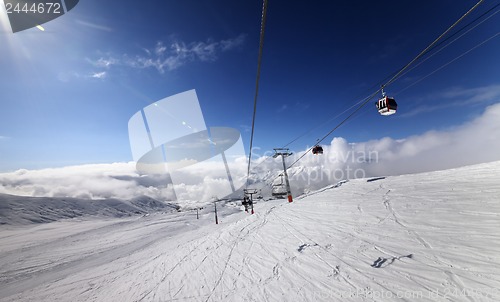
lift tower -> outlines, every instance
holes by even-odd
[[[276,158],[281,155],[283,165],[285,180],[287,193],[288,199],[289,202],[293,202],[292,196],[291,193],[289,181],[287,173],[287,170],[285,162],[285,157],[292,155],[294,153],[289,152],[289,148],[274,148],[275,153],[272,157]]]

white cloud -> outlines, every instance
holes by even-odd
[[[105,78],[107,74],[104,70],[103,72],[94,72],[91,76],[92,78],[96,78],[101,79]]]
[[[94,29],[95,29],[108,32],[112,32],[113,30],[113,29],[107,26],[90,22],[77,19],[76,18],[75,22],[80,25]]]
[[[317,156],[310,153],[289,170],[293,194],[314,190],[347,178],[386,176],[439,170],[480,163],[500,160],[500,102],[488,107],[482,115],[467,123],[457,127],[450,131],[432,131],[398,140],[386,137],[381,139],[358,143],[349,143],[346,139],[338,137],[333,139],[329,145],[323,145],[324,155]],[[9,173],[0,173],[0,193],[30,196],[60,196],[94,198],[109,198],[130,199],[141,195],[145,195],[161,200],[172,200],[173,191],[166,184],[171,182],[168,176],[145,176],[138,173],[135,168],[135,162],[124,163],[86,165],[52,169],[34,170],[20,170]],[[175,179],[175,190],[179,200],[193,202],[199,200],[207,200],[228,187],[227,179],[221,177],[225,170],[216,168],[214,161],[206,161],[172,174]],[[280,173],[282,163],[280,159],[258,158],[253,166],[254,179],[260,183],[257,187],[263,186],[263,194],[269,193],[271,181]],[[246,175],[245,159],[243,157],[236,169],[231,168],[233,175]],[[306,151],[301,151],[286,159],[289,164]]]
[[[104,70],[109,70],[113,66],[119,64],[119,60],[115,58],[110,55],[106,57],[102,57],[95,61],[88,58],[84,59],[95,68],[96,66],[97,71],[85,72],[80,73],[73,71],[65,71],[59,72],[57,76],[58,80],[65,83],[75,79],[92,79],[90,78],[98,79],[102,79],[108,76],[108,72]]]
[[[474,88],[464,89],[466,88],[456,87],[452,88],[442,93],[441,96],[449,99],[453,98],[462,97],[465,102],[472,103],[479,102],[488,101],[492,99],[498,99],[500,96],[500,85],[491,85],[489,86]]]
[[[421,105],[408,112],[401,114],[400,117],[408,117],[417,115],[423,113],[428,113],[448,108],[478,104],[482,103],[484,104],[493,103],[500,99],[500,85],[492,85],[483,87],[465,89],[460,87],[455,87],[443,92],[436,94],[427,96],[421,100],[426,106]],[[444,102],[438,102],[440,103],[433,102],[437,99],[442,100],[447,100]]]
[[[130,199],[137,196],[146,195],[162,200],[171,198],[171,192],[165,187],[169,178],[157,176],[141,176],[135,170],[135,163],[99,164],[37,170],[27,170],[23,169],[8,173],[0,173],[0,193],[26,196],[49,197],[74,197],[100,199],[109,198]]]
[[[87,59],[89,63],[96,67],[107,68],[114,66],[122,66],[139,69],[154,68],[161,73],[168,71],[174,70],[190,62],[198,61],[205,62],[212,62],[218,59],[220,53],[232,50],[243,45],[245,39],[245,35],[240,35],[235,38],[218,41],[214,41],[210,39],[205,42],[201,41],[188,43],[181,41],[175,41],[168,45],[161,41],[157,42],[153,49],[141,48],[143,53],[136,55],[124,54],[120,56],[112,55],[108,54],[95,60]]]
[[[482,115],[463,125],[456,127],[450,131],[430,131],[419,135],[411,136],[401,140],[396,140],[388,137],[371,141],[356,143],[350,143],[344,138],[334,138],[329,145],[323,145],[324,154],[319,156],[309,153],[293,167],[288,172],[291,179],[293,192],[300,193],[309,190],[315,190],[344,179],[353,178],[396,175],[432,171],[453,168],[467,165],[500,160],[500,102],[488,107]],[[269,159],[255,169],[260,176],[265,175],[269,171],[273,171],[271,179],[278,175],[281,163],[279,159]],[[301,151],[286,159],[289,165],[305,152]]]
[[[90,59],[91,58],[86,58],[85,60],[94,67],[96,67],[100,69],[109,69],[113,66],[122,64],[119,58],[115,57],[111,54],[109,54],[109,53],[104,56],[101,57],[96,60]]]
[[[237,37],[233,39],[224,40],[220,41],[220,47],[222,51],[226,51],[231,50],[235,48],[239,47],[244,44],[245,39],[245,35],[242,34]]]
[[[158,42],[155,48],[155,54],[158,56],[162,56],[165,52],[167,49],[168,48],[164,46],[162,42]],[[149,52],[148,52],[149,54],[151,53]]]

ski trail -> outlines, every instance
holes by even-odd
[[[219,285],[227,269],[229,263],[233,254],[234,249],[241,239],[241,231],[240,233],[236,239],[235,239],[233,244],[231,247],[229,254],[226,259],[224,267],[216,283],[212,289],[210,293],[205,301],[208,302],[211,297]]]
[[[290,224],[284,220],[275,213],[273,213],[275,217],[279,219],[282,223],[282,225],[286,231],[292,235],[300,241],[304,243],[304,241],[288,228],[294,229],[295,232],[302,235],[302,237],[306,237],[308,241],[313,243],[323,249],[328,253],[331,254],[331,252],[327,250],[312,239],[299,231]],[[331,264],[327,262],[322,258],[315,253],[315,255],[328,265],[330,267],[339,273],[339,274],[347,284],[349,284],[355,290],[361,287],[357,286],[350,281],[349,281],[347,277],[340,274],[340,272],[337,268],[338,266],[331,265]],[[346,262],[339,258],[338,256],[334,255],[335,257],[345,264],[349,266]]]
[[[393,209],[389,196],[388,196],[391,191],[390,188],[383,196],[383,203],[385,207],[390,213],[393,217],[395,222],[399,225],[403,227],[407,232],[415,237],[417,241],[421,244],[426,248],[430,249],[432,248],[430,244],[415,231],[411,229],[398,218],[398,216],[397,212]]]
[[[254,234],[258,234],[258,231],[268,223],[267,216],[272,213],[275,207],[271,207],[270,209],[265,212],[261,219],[256,219],[250,220],[255,217],[259,218],[259,215],[251,216],[246,219],[247,223],[239,230],[238,235],[235,239],[231,247],[228,255],[225,262],[224,267],[210,293],[205,301],[209,301],[219,286],[221,282],[224,277],[227,270],[230,265],[231,260],[233,256],[233,253],[238,244],[242,243],[243,239],[251,233]],[[234,271],[239,271],[238,275],[241,275],[243,265],[238,269],[232,267]],[[246,220],[242,220],[237,223],[243,223]],[[249,252],[248,252],[246,256],[247,257]],[[250,244],[253,245],[253,243]]]
[[[187,259],[194,250],[192,248],[188,254],[187,254],[171,268],[166,273],[164,261],[163,263],[162,261],[162,269],[163,267],[162,275],[163,275],[160,281],[153,287],[149,290],[143,294],[143,296],[138,299],[138,301],[142,301],[148,296],[155,290],[157,289],[160,284],[164,282],[169,275],[178,267],[183,263],[185,259]]]
[[[454,273],[448,270],[443,271],[446,275],[451,284],[452,284],[457,287],[459,292],[464,293],[466,292],[466,287],[460,278]],[[464,296],[470,301],[476,301],[472,297],[466,294],[462,296]]]

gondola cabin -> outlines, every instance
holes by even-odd
[[[323,148],[320,146],[314,146],[312,150],[312,152],[314,155],[318,155],[323,154]]]
[[[377,109],[380,114],[385,116],[395,114],[397,109],[397,104],[394,98],[385,96],[377,101],[376,104]]]

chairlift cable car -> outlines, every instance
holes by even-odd
[[[317,145],[318,146],[314,146],[312,150],[312,153],[315,155],[319,155],[323,154],[323,149],[322,147]]]
[[[319,144],[319,139],[318,139],[316,144],[312,149],[312,153],[315,155],[319,155],[323,154],[323,149]]]
[[[381,90],[382,94],[382,98],[378,100],[375,104],[380,114],[386,116],[396,113],[397,108],[397,104],[394,98],[386,96],[386,94],[384,90],[384,86],[382,86]]]

